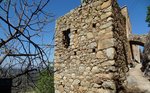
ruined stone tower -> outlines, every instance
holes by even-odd
[[[129,57],[127,56],[128,52],[128,44],[126,28],[126,18],[122,15],[121,10],[117,4],[116,0],[93,0],[92,2],[82,5],[75,9],[71,11],[57,20],[56,28],[55,45],[56,43],[55,52],[55,62],[54,66],[56,71],[54,76],[55,90],[56,93],[117,93],[123,90],[125,83],[127,69],[128,59]]]

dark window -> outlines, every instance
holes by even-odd
[[[68,48],[70,45],[70,29],[66,29],[68,30],[63,31],[63,43],[65,48]]]
[[[93,23],[92,27],[93,25],[93,28],[96,28],[96,23]]]
[[[77,55],[76,51],[74,51],[74,55]]]
[[[75,34],[77,34],[77,30],[75,30]]]
[[[96,52],[96,49],[92,49],[92,52]]]

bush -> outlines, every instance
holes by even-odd
[[[42,72],[39,77],[37,84],[37,87],[36,92],[39,93],[54,93],[54,74],[50,74],[49,71],[45,70],[43,71]]]

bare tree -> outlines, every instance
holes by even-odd
[[[30,76],[32,72],[36,71],[40,72],[41,70],[47,68],[45,69],[49,70],[49,56],[48,58],[46,47],[50,44],[46,44],[43,46],[39,46],[43,44],[41,38],[42,38],[41,34],[45,32],[44,30],[46,25],[50,23],[53,19],[53,16],[49,11],[47,7],[50,1],[51,0],[0,0],[0,64],[1,72],[0,77],[3,78],[7,77],[8,78],[12,78],[16,82],[14,86],[19,86],[23,80],[17,78],[22,77],[22,75],[26,75]],[[11,71],[16,68],[20,70],[19,71],[15,73]]]

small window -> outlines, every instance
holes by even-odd
[[[95,48],[93,49],[92,50],[93,53],[97,51],[96,50]]]
[[[93,25],[93,28],[96,28],[96,23],[93,23],[92,27]]]
[[[68,30],[63,31],[63,43],[65,48],[68,48],[70,45],[70,29],[66,29]]]
[[[77,55],[76,51],[74,51],[74,55]]]
[[[77,30],[75,30],[75,34],[77,34]]]
[[[81,83],[78,83],[79,86],[81,86]]]

